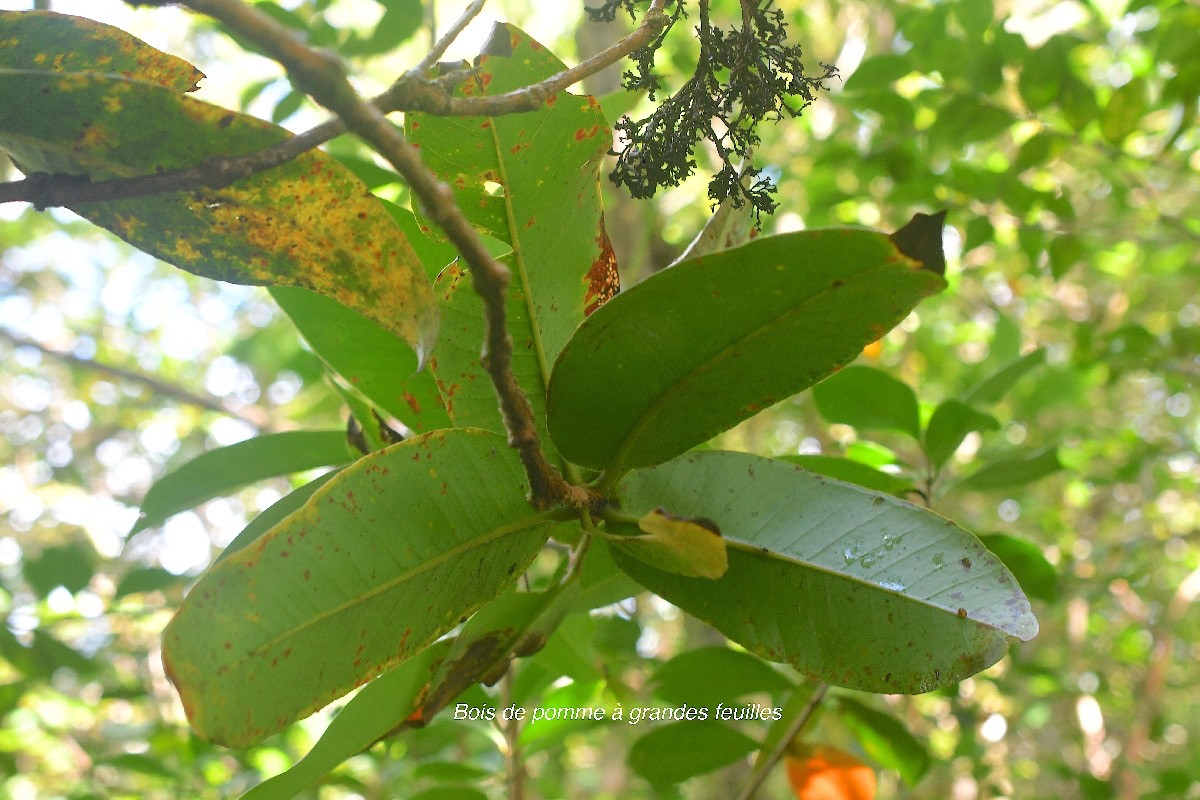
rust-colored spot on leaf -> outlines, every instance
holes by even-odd
[[[599,255],[587,272],[584,279],[587,285],[584,301],[584,315],[588,316],[613,297],[620,291],[620,282],[616,256],[604,226],[603,216],[601,217],[599,235],[595,238],[600,251]]]

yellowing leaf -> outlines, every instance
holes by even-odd
[[[638,520],[638,527],[647,535],[616,539],[614,544],[640,560],[666,571],[681,575],[714,579],[722,576],[728,568],[728,558],[725,541],[717,524],[706,518],[687,518],[675,516],[660,508],[656,508]]]
[[[151,83],[183,92],[194,91],[204,74],[186,61],[158,50],[120,29],[85,18],[45,11],[0,11],[0,67],[37,69],[60,73],[102,73]]]
[[[832,747],[822,746],[814,748],[801,747],[802,753],[798,755],[788,755],[785,760],[788,779],[797,800],[873,800],[876,793],[876,777],[873,770],[850,754]]]
[[[239,284],[299,286],[326,295],[372,319],[408,342],[421,357],[428,354],[436,337],[438,316],[432,290],[420,261],[391,215],[354,174],[323,152],[310,151],[287,163],[224,188],[161,194],[114,201],[69,204],[72,210],[152,255],[195,274]],[[269,123],[184,96],[179,89],[186,80],[155,67],[135,80],[94,72],[56,72],[30,51],[5,47],[8,40],[0,40],[0,146],[24,172],[66,173],[99,180],[152,174],[192,166],[214,157],[235,157],[259,151],[288,139],[289,132]],[[93,70],[102,57],[95,54],[79,67]],[[119,52],[118,36],[110,47]]]

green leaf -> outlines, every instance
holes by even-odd
[[[204,74],[184,60],[160,51],[120,29],[85,18],[46,11],[0,11],[0,30],[4,30],[4,37],[0,42],[0,68],[46,70],[57,73],[101,73],[149,83],[182,92],[195,91]]]
[[[1035,544],[1023,539],[1004,534],[990,534],[979,536],[984,545],[1002,561],[1014,575],[1027,595],[1050,602],[1054,601],[1059,595],[1058,574],[1054,567],[1044,556],[1041,549]]]
[[[995,13],[992,0],[958,0],[953,7],[954,14],[970,39],[981,40],[984,33],[993,21]]]
[[[443,786],[428,789],[411,796],[409,800],[489,800],[489,796],[477,788],[460,786]]]
[[[1138,129],[1142,117],[1145,113],[1149,104],[1148,89],[1145,78],[1135,77],[1116,89],[1101,114],[1100,127],[1102,135],[1114,145],[1119,145],[1132,133]]]
[[[899,253],[886,234],[860,229],[824,229],[756,239],[746,245],[685,262],[657,274],[613,299],[585,321],[556,362],[548,394],[549,430],[561,454],[571,462],[615,472],[666,461],[774,403],[808,387],[858,355],[862,348],[902,320],[920,299],[942,290],[944,281]]]
[[[919,438],[919,422],[918,403],[915,393],[907,384],[876,368],[853,364],[834,374],[813,388],[813,398],[822,416],[829,422],[846,424],[860,430],[882,429],[900,431],[915,438]]]
[[[251,544],[292,513],[302,507],[315,492],[335,477],[341,470],[334,469],[293,490],[261,512],[229,543],[216,560],[219,561]]]
[[[636,773],[654,785],[678,783],[698,775],[710,772],[739,760],[758,749],[757,741],[722,723],[710,719],[678,721],[656,728],[638,739],[629,750],[628,763]]]
[[[1039,166],[1056,157],[1065,149],[1066,139],[1057,133],[1044,131],[1036,134],[1023,142],[1019,149],[1014,165],[1014,170],[1020,172],[1035,166]]]
[[[366,685],[334,718],[318,740],[304,757],[289,769],[264,781],[243,795],[241,800],[288,800],[316,783],[345,760],[365,750],[403,722],[415,707],[432,674],[441,662],[450,646],[450,642],[438,642],[398,667],[386,672]]]
[[[423,724],[470,686],[480,682],[491,685],[498,681],[509,666],[510,656],[530,656],[541,649],[572,606],[579,594],[579,583],[573,582],[566,586],[544,592],[526,593],[511,591],[502,595],[483,608],[470,619],[459,634],[423,693],[420,703],[410,716],[414,724]]]
[[[792,681],[756,656],[726,647],[704,647],[682,653],[674,657],[656,671],[650,680],[655,696],[669,703],[680,705],[688,704],[713,708],[719,703],[728,704],[748,694],[784,692],[793,688]]]
[[[590,547],[581,570],[580,581],[583,588],[576,604],[576,609],[589,610],[619,602],[642,593],[643,589],[617,567],[610,554],[607,547]]]
[[[937,118],[928,131],[929,140],[956,150],[972,143],[993,139],[1013,125],[1017,120],[1008,109],[1001,108],[981,98],[970,95],[956,95],[939,108]]]
[[[436,339],[437,313],[430,287],[410,244],[383,207],[348,169],[320,150],[311,150],[287,163],[224,188],[70,205],[72,210],[142,250],[197,275],[239,284],[301,286],[327,295],[373,319],[409,343],[423,357]],[[0,68],[0,99],[8,110],[0,119],[0,146],[24,172],[68,173],[96,180],[142,175],[191,166],[208,158],[246,155],[284,141],[291,134],[269,123],[183,96],[171,88],[104,75]]]
[[[798,467],[745,454],[712,451],[693,453],[657,468],[630,473],[618,488],[624,514],[663,504],[684,513],[706,516],[720,525],[729,548],[729,570],[718,580],[687,578],[656,570],[615,550],[617,564],[650,590],[718,630],[753,653],[772,660],[787,661],[803,673],[834,684],[867,691],[913,693],[927,691],[978,672],[1004,656],[1010,636],[1026,640],[1036,635],[1038,624],[1012,575],[977,539],[945,519],[908,503],[808,473]]]
[[[239,747],[251,744],[414,655],[511,584],[539,552],[549,533],[545,516],[532,513],[525,498],[526,480],[518,458],[501,436],[479,431],[453,430],[425,434],[363,458],[321,487],[304,506],[245,548],[218,562],[201,577],[163,633],[164,662],[196,732],[213,741]]]
[[[864,59],[845,82],[844,91],[851,93],[859,93],[879,89],[887,89],[897,80],[915,71],[913,61],[903,56],[894,54],[877,54]]]
[[[1075,131],[1081,131],[1099,115],[1099,108],[1093,89],[1078,78],[1073,74],[1068,72],[1062,76],[1058,101],[1065,118]]]
[[[228,494],[257,481],[325,466],[344,464],[352,460],[344,431],[292,431],[260,436],[232,445],[207,452],[182,465],[153,484],[143,500],[140,516],[131,533],[159,525],[172,515],[191,509],[210,499]]]
[[[461,208],[476,229],[512,246],[506,263],[512,272],[507,321],[514,341],[514,375],[533,403],[536,419],[544,420],[542,405],[550,365],[583,318],[618,289],[615,259],[604,228],[598,170],[611,144],[611,132],[596,99],[562,92],[550,97],[537,112],[470,118],[409,113],[405,129],[427,165],[452,188]],[[505,430],[479,354],[484,332],[480,303],[464,270],[448,269],[437,281],[448,321],[432,362],[446,406],[456,425]],[[455,90],[461,97],[493,96],[540,81],[567,68],[550,51],[513,26],[498,24],[478,61],[477,72]]]
[[[969,476],[958,485],[979,490],[1002,489],[1026,485],[1063,469],[1058,457],[1056,447],[1050,446],[1020,458],[999,460],[988,464]]]
[[[422,0],[389,0],[384,4],[386,9],[371,35],[364,39],[355,36],[341,48],[342,53],[349,56],[368,56],[382,54],[393,50],[413,36],[426,20]]]
[[[881,767],[895,770],[909,787],[914,786],[929,769],[931,762],[930,755],[924,744],[911,734],[906,727],[892,716],[874,709],[845,696],[838,696],[838,702],[842,713],[840,718],[853,732],[864,752]]]
[[[164,590],[182,584],[188,579],[183,576],[174,574],[160,567],[141,567],[130,570],[122,577],[114,594],[113,603],[131,594]]]
[[[923,445],[925,453],[934,469],[939,469],[954,453],[969,433],[975,431],[979,432],[996,430],[1000,427],[998,421],[993,417],[978,411],[958,400],[945,400],[937,407],[929,421],[925,432]]]
[[[1065,234],[1054,237],[1048,248],[1049,263],[1052,276],[1057,280],[1061,280],[1073,267],[1084,259],[1085,249],[1082,240],[1074,234]]]
[[[801,466],[808,470],[869,489],[897,496],[903,496],[914,487],[911,482],[858,461],[840,457],[819,455],[796,455],[794,456],[780,456],[775,459]]]
[[[90,545],[82,541],[77,541],[58,546],[45,547],[39,554],[24,558],[21,569],[25,579],[39,596],[44,597],[60,585],[72,594],[87,587],[95,572],[97,564],[97,554]]]
[[[1025,375],[1045,362],[1045,351],[1039,348],[1007,364],[972,387],[962,398],[963,402],[969,404],[987,404],[996,402],[1003,398],[1012,387]]]

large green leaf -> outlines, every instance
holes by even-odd
[[[813,388],[813,397],[822,416],[830,422],[848,424],[860,430],[885,429],[901,431],[916,439],[919,435],[918,399],[910,386],[884,371],[864,365],[851,365],[833,375]]]
[[[344,464],[353,460],[343,431],[292,431],[260,436],[238,443],[206,452],[167,474],[151,486],[142,503],[140,516],[131,533],[161,524],[170,516],[192,508],[210,499],[228,494],[257,481],[325,466]]]
[[[476,430],[449,430],[423,435],[362,458],[318,490],[306,504],[249,545],[215,564],[199,581],[163,633],[164,662],[196,730],[206,738],[233,746],[253,743],[417,653],[515,580],[539,551],[549,532],[545,517],[532,512],[525,498],[526,481],[518,459],[501,436]]]
[[[0,11],[0,29],[5,33],[0,42],[0,68],[33,68],[62,73],[102,73],[151,83],[181,92],[194,91],[204,74],[184,60],[158,50],[120,29],[85,18],[44,11]]]
[[[881,692],[920,693],[976,673],[1003,657],[1010,637],[1030,639],[1039,627],[1013,575],[977,539],[940,516],[903,501],[814,475],[792,465],[745,454],[709,451],[694,453],[658,467],[631,472],[619,487],[623,515],[661,506],[675,513],[708,517],[720,526],[729,549],[729,570],[719,579],[688,578],[657,570],[614,549],[616,563],[643,585],[762,657],[788,662],[808,675],[845,687]]]
[[[351,171],[320,151],[310,151],[283,165],[221,189],[169,193],[114,201],[70,204],[72,210],[158,258],[198,275],[241,284],[303,286],[333,298],[386,326],[424,356],[431,350],[437,331],[437,310],[418,258],[387,212]],[[290,133],[266,122],[183,96],[175,87],[89,72],[53,72],[28,53],[19,53],[23,61],[0,69],[0,146],[24,172],[68,173],[96,180],[150,174],[194,165],[208,158],[247,155],[284,141]],[[59,17],[64,30],[75,28],[69,18]],[[113,52],[121,52],[114,35]]]
[[[543,420],[542,399],[551,364],[584,316],[617,291],[616,263],[604,229],[598,176],[603,157],[611,146],[611,132],[595,99],[563,92],[550,97],[538,111],[494,117],[458,118],[409,113],[405,130],[428,166],[452,187],[461,208],[477,229],[511,245],[512,253],[505,263],[512,271],[508,326],[514,340],[515,374]],[[444,274],[438,283],[446,309],[447,327],[431,362],[454,423],[503,430],[496,403],[479,358],[484,329],[478,301],[464,272],[455,269]],[[566,67],[550,51],[511,25],[497,25],[477,64],[477,72],[456,90],[463,96],[489,96],[511,91],[563,71]]]
[[[663,462],[827,376],[904,318],[920,299],[942,290],[945,281],[900,253],[886,234],[862,229],[824,229],[760,238],[743,246],[687,261],[656,275],[613,299],[586,320],[555,363],[548,397],[549,429],[562,456],[577,464],[616,471]]]

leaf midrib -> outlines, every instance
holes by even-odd
[[[641,415],[605,468],[606,471],[624,471],[625,456],[633,445],[637,443],[645,429],[653,420],[659,410],[711,370],[733,350],[755,337],[806,309],[815,301],[831,293],[834,287],[825,287],[787,310],[748,332],[703,361],[660,395]],[[844,279],[840,289],[853,282],[882,270],[894,268],[894,262],[886,261],[877,267],[865,270],[848,279]]]
[[[482,533],[454,546],[389,580],[335,606],[308,617],[301,624],[294,626],[246,652],[246,656],[230,662],[229,666],[240,666],[251,661],[256,657],[287,639],[297,635],[305,630],[361,604],[443,564],[455,557],[488,544],[507,535],[519,532],[554,519],[553,512],[547,511],[532,515]]]

